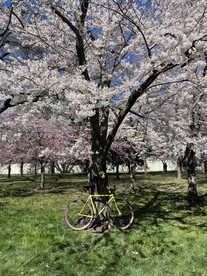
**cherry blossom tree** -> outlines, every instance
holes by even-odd
[[[49,105],[58,113],[64,113],[75,122],[83,120],[89,124],[91,136],[90,164],[89,168],[91,181],[96,187],[99,193],[107,190],[106,163],[108,152],[121,125],[128,114],[138,108],[143,108],[143,98],[152,93],[159,99],[165,86],[171,83],[180,84],[180,91],[185,82],[194,82],[194,86],[200,86],[199,81],[195,77],[196,69],[206,65],[205,55],[207,43],[207,27],[206,4],[204,0],[190,1],[180,0],[175,1],[167,0],[137,1],[133,0],[121,1],[110,1],[106,0],[92,1],[87,0],[57,1],[21,1],[12,2],[8,10],[12,8],[16,16],[13,16],[8,28],[17,37],[22,49],[26,48],[34,51],[23,57],[15,46],[15,54],[1,71],[4,84],[1,93],[4,100],[3,109],[8,108],[20,101],[25,102],[29,101],[35,105]],[[202,80],[203,84],[206,88],[206,75]],[[9,44],[6,50],[14,51]],[[174,86],[174,94],[179,93]]]
[[[45,118],[41,113],[24,114],[11,113],[11,112],[5,116],[1,126],[1,136],[2,140],[1,147],[1,151],[0,155],[2,164],[9,164],[13,163],[18,164],[30,163],[37,167],[41,173],[41,188],[44,189],[45,175],[45,169],[56,163],[77,163],[77,161],[82,162],[87,158],[89,149],[89,144],[86,139],[83,139],[80,128],[79,126],[73,127],[63,124],[64,120],[56,117]],[[81,148],[82,146],[82,152],[80,153]]]
[[[145,117],[149,116],[148,120],[151,120],[151,130],[149,134],[151,146],[156,156],[162,155],[162,158],[177,156],[178,169],[182,167],[182,163],[185,161],[187,167],[188,185],[188,194],[197,194],[197,186],[195,178],[196,160],[199,160],[199,154],[201,154],[201,160],[205,152],[206,138],[206,99],[206,88],[203,84],[203,80],[205,84],[205,75],[206,65],[203,67],[198,66],[191,76],[191,81],[181,85],[177,83],[167,87],[161,92],[160,101],[153,101],[153,95],[148,96],[148,108],[144,110],[146,111]],[[180,171],[179,169],[177,175],[181,176]],[[166,93],[166,89],[171,91]]]

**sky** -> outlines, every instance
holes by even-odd
[[[4,4],[2,5],[5,6],[9,6],[12,2],[12,0],[2,0],[4,1],[0,1],[0,3]]]

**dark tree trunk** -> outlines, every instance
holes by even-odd
[[[116,179],[119,180],[120,180],[120,176],[119,167],[119,163],[117,161],[116,168]]]
[[[187,166],[188,187],[188,196],[190,200],[196,200],[197,196],[197,190],[196,173],[196,161],[195,152],[192,144],[187,144],[185,153],[184,160],[186,160]]]
[[[33,163],[32,162],[30,169],[30,171],[32,174],[33,172],[36,177],[38,173],[37,170],[38,164],[37,166],[37,161]]]
[[[22,178],[24,174],[23,170],[24,172],[24,163],[25,162],[21,161],[20,168],[20,174]]]
[[[182,179],[182,171],[183,157],[179,156],[177,159],[177,175],[178,179]]]
[[[135,177],[136,171],[136,167],[135,154],[133,150],[133,148],[131,148],[130,153],[130,160],[131,158],[130,163],[130,189],[134,191],[135,191],[136,187],[135,189],[136,181],[136,175]]]
[[[11,178],[11,162],[9,162],[8,167],[8,172],[7,177],[10,178]]]
[[[167,163],[166,162],[162,162],[163,164],[163,173],[166,173],[167,171]]]
[[[207,171],[207,158],[205,158],[204,161],[204,172],[206,175]]]
[[[34,165],[34,171],[36,177],[37,175],[37,164]]]
[[[135,190],[136,181],[136,177],[135,175],[136,171],[135,169],[136,167],[135,162],[131,161],[130,164],[130,188],[133,190]]]
[[[147,174],[148,173],[147,168],[147,159],[145,155],[144,158],[144,173]]]
[[[131,163],[128,159],[127,161],[128,173],[130,176],[131,172]]]
[[[41,176],[40,189],[45,189],[45,167],[43,162],[40,162],[40,166]]]
[[[94,153],[94,154],[91,155],[91,158],[89,168],[89,179],[90,183],[92,186],[91,192],[92,194],[96,193],[101,194],[107,194],[108,192],[108,179],[106,171],[106,159],[102,156],[99,154]]]
[[[106,108],[96,109],[94,116],[90,117],[91,135],[91,154],[90,159],[89,170],[90,182],[94,188],[90,191],[93,193],[95,192],[101,194],[108,194],[108,179],[106,169],[106,161],[110,146],[106,150],[105,146],[107,137],[108,126],[108,122],[109,110],[107,106]]]
[[[201,154],[200,163],[201,161],[201,167],[202,173],[206,174],[207,172],[207,159],[206,154],[202,153],[204,154]]]
[[[55,164],[53,160],[50,164],[50,169],[51,175],[54,175],[55,173]]]

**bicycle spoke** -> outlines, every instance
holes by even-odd
[[[108,216],[109,222],[111,225],[123,230],[128,229],[126,228],[130,227],[133,222],[134,218],[134,214],[133,209],[130,204],[126,201],[121,199],[117,199],[116,201],[118,208],[118,210],[117,210],[115,202],[110,206]]]
[[[68,226],[73,229],[76,230],[83,230],[89,227],[92,221],[93,214],[91,206],[87,203],[84,203],[84,202],[80,200],[77,200],[73,202],[67,207],[65,214],[65,220]]]

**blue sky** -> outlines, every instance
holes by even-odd
[[[12,2],[12,0],[6,0],[3,5],[4,6],[9,6]]]

